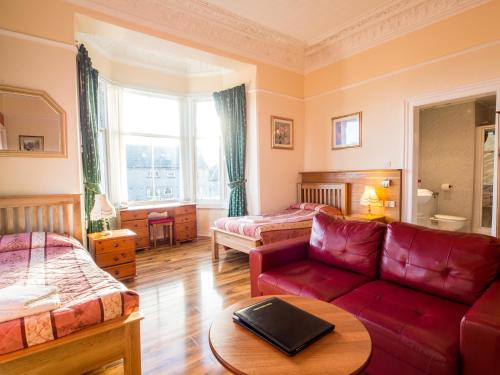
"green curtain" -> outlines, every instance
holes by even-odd
[[[82,148],[82,162],[84,186],[85,204],[85,213],[87,229],[87,233],[93,233],[103,230],[101,221],[90,221],[90,213],[94,203],[95,194],[100,193],[100,166],[98,150],[98,135],[97,114],[98,92],[98,71],[92,68],[92,62],[84,45],[80,45],[78,50],[77,61],[79,92],[79,102],[80,124]]]
[[[228,216],[242,216],[247,214],[247,209],[245,169],[246,137],[246,107],[245,84],[226,90],[214,93],[213,96],[217,112],[220,120],[224,146],[225,156],[228,174],[230,191],[229,208]]]

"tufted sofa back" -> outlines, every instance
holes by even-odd
[[[385,231],[385,225],[377,222],[365,222],[347,221],[335,218],[323,214],[319,214],[314,217],[308,253],[309,258],[319,262],[335,266],[359,273],[374,278],[378,275],[378,264]]]
[[[493,237],[476,234],[440,231],[405,223],[396,222],[388,225],[384,242],[380,268],[380,274],[382,279],[394,282],[467,304],[472,304],[485,290],[492,281],[499,277],[500,267],[500,242]]]

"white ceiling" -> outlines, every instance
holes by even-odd
[[[76,38],[79,42],[94,48],[110,60],[157,70],[172,74],[184,76],[201,76],[220,75],[244,68],[246,65],[236,61],[151,36],[92,19],[78,14],[76,21]]]
[[[205,0],[207,2],[284,34],[297,39],[310,45],[318,42],[341,30],[359,19],[365,17],[371,13],[381,9],[394,2],[394,0]]]

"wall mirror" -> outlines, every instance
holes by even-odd
[[[66,142],[66,115],[63,109],[45,92],[36,90],[0,85],[0,156],[55,157],[67,157]]]

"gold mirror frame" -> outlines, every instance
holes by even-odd
[[[0,85],[0,92],[8,92],[18,94],[35,96],[39,97],[56,112],[61,116],[60,129],[60,135],[61,143],[60,141],[61,151],[34,151],[26,152],[15,150],[0,150],[0,157],[31,157],[54,158],[67,158],[67,132],[66,113],[63,108],[44,91],[5,85]]]

